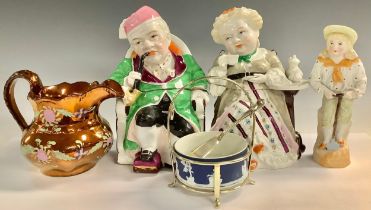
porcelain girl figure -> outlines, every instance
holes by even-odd
[[[329,25],[324,28],[324,37],[326,41],[326,48],[318,57],[311,74],[310,84],[319,93],[323,95],[322,106],[319,110],[318,117],[318,135],[316,143],[314,147],[314,160],[324,167],[345,167],[350,164],[349,150],[347,142],[347,138],[351,124],[352,108],[352,104],[354,100],[359,98],[365,94],[367,82],[367,78],[365,72],[362,62],[354,50],[353,47],[357,39],[357,33],[350,27],[338,25]]]
[[[122,164],[133,164],[134,171],[143,172],[157,172],[164,163],[171,164],[169,153],[169,144],[166,129],[168,109],[174,95],[179,89],[192,80],[205,76],[203,71],[190,53],[186,45],[178,38],[170,33],[168,26],[158,12],[147,6],[143,6],[122,22],[120,29],[120,38],[127,38],[131,46],[125,57],[118,65],[116,70],[112,74],[110,78],[122,84],[124,90],[138,88],[141,92],[127,113],[119,100],[116,108],[118,129],[118,162]],[[205,90],[207,86],[207,81],[200,81],[183,92],[175,101],[175,115],[170,124],[170,131],[175,139],[200,130],[200,120],[203,116],[204,107],[197,107],[197,112],[192,106],[192,101],[196,101],[198,105],[203,105],[203,101],[208,101],[208,96]],[[140,81],[140,85],[136,87],[136,81]]]
[[[263,22],[262,17],[255,10],[242,7],[240,8],[233,8],[225,11],[219,16],[215,20],[211,34],[216,43],[224,45],[227,52],[217,57],[214,65],[209,72],[209,76],[217,76],[226,77],[242,84],[248,93],[254,104],[259,99],[264,99],[265,105],[262,109],[257,112],[257,124],[255,136],[255,143],[252,164],[260,168],[283,168],[292,165],[298,158],[299,146],[296,140],[295,132],[285,101],[285,96],[281,90],[294,90],[306,87],[302,79],[303,74],[298,66],[298,59],[294,56],[289,60],[291,68],[285,71],[280,61],[275,52],[260,47],[259,39],[259,35]],[[211,130],[222,130],[227,128],[243,113],[249,109],[250,102],[241,95],[241,91],[237,91],[236,88],[230,86],[224,87],[224,81],[210,80],[210,93],[215,96],[220,96],[215,105],[214,125]],[[251,133],[251,123],[248,119],[237,126],[233,131],[247,139]]]

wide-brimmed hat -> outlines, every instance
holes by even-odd
[[[335,33],[340,34],[342,34],[349,38],[350,41],[353,46],[356,41],[357,41],[358,36],[355,30],[349,27],[341,25],[329,25],[325,27],[323,31],[324,35],[324,37],[327,41],[327,39],[330,35]]]

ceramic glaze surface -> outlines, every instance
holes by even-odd
[[[176,174],[179,180],[188,186],[200,189],[213,189],[214,185],[214,164],[221,164],[220,169],[221,182],[220,185],[222,189],[241,184],[246,179],[248,172],[248,160],[245,158],[248,153],[248,142],[236,134],[231,133],[227,133],[222,139],[213,149],[207,158],[199,158],[190,153],[197,147],[205,143],[211,138],[220,134],[222,132],[214,131],[210,132],[201,132],[188,135],[180,139],[174,144],[174,148],[176,155]],[[229,161],[234,161],[239,160],[232,163],[226,163]],[[193,161],[203,162],[203,164],[198,163]]]
[[[126,54],[112,74],[110,78],[120,83],[126,92],[137,92],[136,97],[128,97],[133,94],[125,94],[126,98],[117,101],[116,111],[117,115],[117,127],[118,141],[117,145],[118,155],[118,164],[133,164],[133,171],[147,173],[157,173],[163,164],[172,164],[167,140],[164,130],[169,129],[174,140],[195,132],[202,130],[204,115],[204,104],[208,102],[207,81],[200,81],[187,89],[174,101],[174,96],[178,90],[192,81],[205,76],[204,72],[198,64],[183,41],[171,33],[169,27],[156,10],[148,6],[143,6],[137,10],[123,21],[119,28],[120,38],[128,39],[130,47]],[[170,121],[170,126],[166,128],[166,116],[171,102],[175,102],[175,117]],[[196,102],[196,108],[192,106],[192,101]]]
[[[355,100],[360,98],[366,93],[367,79],[364,67],[362,62],[353,48],[358,36],[355,30],[349,27],[340,25],[329,25],[324,28],[323,32],[326,43],[326,48],[318,56],[311,73],[310,83],[314,90],[322,96],[322,105],[318,112],[317,140],[314,149],[314,160],[321,165],[325,167],[338,168],[347,167],[350,163],[350,156],[348,142],[348,136],[351,125],[352,111],[352,105]]]
[[[5,86],[4,95],[8,107],[23,131],[23,136],[21,142],[21,149],[23,154],[46,175],[55,176],[69,176],[81,173],[93,167],[99,159],[103,157],[110,149],[113,143],[112,132],[108,124],[98,113],[98,109],[101,102],[106,99],[112,97],[123,96],[122,88],[116,82],[108,80],[100,84],[97,82],[90,83],[84,82],[78,82],[71,84],[67,83],[63,83],[53,86],[43,86],[38,76],[32,72],[27,70],[23,70],[15,73],[10,77]],[[15,82],[19,78],[23,78],[29,81],[31,89],[28,98],[32,105],[34,112],[34,118],[31,124],[27,125],[15,104],[13,91]]]
[[[201,189],[214,189],[214,165],[204,165],[194,164],[184,160],[177,158],[176,161],[177,164],[176,169],[176,174],[179,180],[185,184],[189,186]],[[246,178],[248,173],[247,164],[247,159],[239,162],[231,164],[223,165],[220,167],[221,185],[222,189],[236,185],[242,183]]]
[[[303,74],[299,66],[300,61],[295,56],[289,57],[289,68],[284,68],[276,52],[260,47],[259,35],[263,25],[263,19],[257,11],[249,8],[239,7],[226,10],[215,19],[211,33],[212,37],[215,42],[224,46],[227,51],[219,53],[207,76],[216,76],[230,79],[242,85],[247,94],[243,94],[224,81],[210,79],[210,94],[218,97],[215,103],[214,117],[211,130],[226,130],[231,125],[254,104],[259,100],[264,100],[265,104],[256,114],[256,128],[252,160],[258,168],[269,168],[274,169],[288,167],[295,163],[305,148],[297,137],[294,125],[294,111],[293,106],[294,96],[298,91],[308,86],[302,78]],[[237,134],[246,139],[250,139],[252,125],[251,120],[247,119],[234,128],[232,132]]]
[[[224,159],[233,156],[237,155],[247,150],[247,141],[241,138],[239,135],[231,133],[227,133],[217,145],[213,149],[207,157],[202,160],[206,162],[210,159]],[[219,135],[222,132],[214,131],[208,132],[201,132],[188,135],[184,137],[178,141],[174,144],[174,148],[177,153],[193,158],[197,158],[191,152],[198,146],[203,144],[210,139]]]

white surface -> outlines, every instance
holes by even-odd
[[[51,209],[55,210],[78,209],[121,209],[142,209],[174,209],[178,210],[187,209],[213,209],[213,196],[189,192],[179,187],[173,189],[166,186],[172,179],[172,173],[168,170],[163,170],[158,174],[135,174],[129,166],[118,165],[114,163],[115,155],[114,150],[102,159],[92,170],[76,176],[63,178],[56,178],[44,176],[21,155],[19,148],[19,135],[3,140],[0,144],[0,209]],[[311,153],[315,138],[313,134],[302,135],[308,150],[299,162],[290,168],[278,170],[267,170],[257,171],[253,175],[257,185],[248,185],[236,191],[222,194],[222,205],[220,209],[239,209],[250,210],[259,209],[290,210],[313,209],[366,210],[371,209],[371,152],[371,138],[365,134],[351,134],[350,138],[351,158],[351,165],[343,169],[324,169],[311,160]]]

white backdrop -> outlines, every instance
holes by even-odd
[[[162,16],[168,23],[172,32],[184,40],[206,73],[222,47],[213,43],[210,33],[213,21],[223,10],[235,6],[246,6],[258,10],[263,17],[264,23],[261,33],[261,47],[276,50],[285,66],[289,55],[296,54],[300,60],[305,77],[308,77],[316,57],[325,45],[322,35],[322,28],[329,24],[341,24],[350,26],[358,32],[359,38],[355,48],[363,61],[367,72],[371,67],[371,30],[369,21],[371,20],[371,0],[326,0],[297,1],[289,0],[272,1],[266,0],[189,0],[185,1],[147,0],[63,0],[0,0],[0,87],[4,86],[6,80],[14,72],[21,69],[30,69],[39,75],[45,85],[52,85],[63,82],[88,81],[103,81],[108,77],[124,54],[128,47],[127,41],[118,39],[118,26],[124,18],[143,5],[148,5],[158,10]],[[132,209],[136,207],[142,209],[213,209],[209,199],[179,190],[172,191],[166,187],[171,175],[165,171],[157,175],[134,175],[129,167],[119,166],[114,163],[114,152],[107,156],[92,170],[79,176],[59,179],[43,176],[20,154],[19,147],[21,131],[5,106],[4,100],[0,99],[0,209],[104,209]],[[321,103],[321,97],[309,89],[301,91],[296,98],[296,129],[304,134],[304,142],[308,147],[305,156],[296,165],[289,169],[272,171],[260,171],[255,174],[258,185],[225,196],[222,201],[228,209],[370,209],[371,180],[370,159],[370,136],[355,133],[371,133],[370,119],[371,89],[369,84],[367,95],[354,103],[353,125],[351,129],[352,165],[346,169],[338,170],[323,169],[312,161],[310,156],[315,137],[317,120],[316,113]],[[16,87],[16,99],[25,118],[30,122],[33,115],[31,107],[26,98],[29,88],[25,81],[20,81]],[[101,105],[100,112],[110,123],[114,131],[115,124],[114,99],[109,99]],[[212,110],[212,104],[208,110],[208,116],[210,121]],[[163,201],[163,196],[169,199]]]
[[[367,72],[371,66],[371,43],[369,39],[371,35],[370,25],[367,21],[371,20],[371,2],[367,0],[351,1],[344,0],[314,1],[292,1],[288,0],[274,1],[263,0],[251,1],[190,0],[186,1],[162,1],[158,0],[146,1],[141,0],[131,1],[90,1],[86,0],[74,1],[40,0],[32,1],[8,0],[0,0],[0,87],[4,86],[6,79],[14,72],[21,69],[30,69],[38,74],[45,85],[53,85],[61,82],[90,81],[103,81],[108,77],[128,48],[127,40],[118,40],[118,27],[122,20],[141,6],[148,4],[157,9],[169,25],[172,32],[184,40],[203,69],[207,72],[216,56],[223,47],[214,43],[210,35],[211,27],[215,17],[225,9],[235,6],[246,6],[258,10],[263,17],[264,21],[263,28],[261,32],[261,45],[266,48],[276,50],[285,66],[290,55],[295,54],[302,60],[301,64],[305,77],[308,77],[316,57],[325,45],[322,35],[322,28],[329,24],[343,24],[354,28],[359,33],[359,39],[356,44],[355,49],[363,60]],[[296,98],[296,122],[297,130],[306,133],[315,133],[317,124],[316,113],[321,103],[321,97],[309,88],[300,92]],[[369,93],[354,103],[353,125],[350,132],[366,132],[371,135],[371,126],[368,122],[371,117],[371,112],[367,110],[371,103],[371,97]],[[26,82],[19,82],[16,88],[16,97],[26,119],[30,120],[33,115],[31,108],[26,99],[28,87]],[[115,119],[114,114],[114,100],[109,100],[101,106],[102,115],[113,125]],[[12,126],[16,124],[5,107],[3,100],[0,100],[0,122]],[[19,134],[19,129],[6,129],[5,135]],[[369,84],[368,93],[371,88]]]

